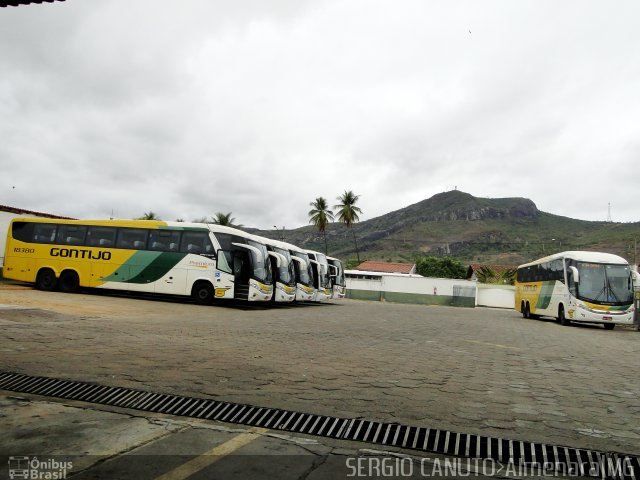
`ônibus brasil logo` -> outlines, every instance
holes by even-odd
[[[10,456],[8,462],[10,479],[47,480],[55,480],[66,479],[68,472],[74,467],[71,461],[61,461],[51,458],[40,460],[36,457],[31,458],[27,456]]]

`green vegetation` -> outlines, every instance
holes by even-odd
[[[438,257],[428,256],[419,258],[416,261],[416,267],[417,273],[425,277],[440,278],[448,278],[463,279],[466,277],[467,269],[458,261],[450,257]]]
[[[324,234],[325,254],[328,254],[327,240],[326,235],[326,230],[328,223],[334,219],[333,212],[329,208],[326,199],[319,197],[309,204],[312,208],[308,213],[310,221],[318,230],[320,232]]]
[[[352,233],[357,235],[358,247],[357,252],[352,238],[344,235],[344,228],[337,224],[328,223],[322,235],[316,235],[312,226],[292,230],[287,233],[287,240],[304,248],[319,250],[327,238],[329,254],[344,260],[359,255],[370,260],[409,262],[424,256],[451,257],[465,265],[476,263],[500,265],[517,265],[554,253],[567,250],[590,250],[614,253],[634,262],[634,240],[640,240],[640,223],[618,223],[577,220],[539,211],[531,200],[523,198],[507,198],[495,199],[477,198],[461,191],[451,191],[439,194],[410,206],[351,226]]]
[[[143,216],[138,218],[140,220],[161,220],[153,211],[149,211],[144,213]]]
[[[232,227],[239,228],[244,225],[239,224],[235,224],[235,218],[233,218],[231,212],[225,214],[221,212],[217,212],[212,218],[211,223],[219,225]]]
[[[358,261],[360,261],[359,253],[355,231],[351,228],[353,224],[359,221],[359,216],[362,212],[360,208],[355,205],[359,199],[359,195],[355,195],[352,191],[345,191],[342,195],[338,197],[339,204],[335,205],[334,208],[338,209],[338,220],[346,225],[347,229],[351,229],[353,236],[356,254]]]
[[[516,276],[517,270],[513,268],[507,269],[501,272],[498,272],[492,268],[487,266],[482,266],[476,273],[477,280],[481,283],[492,284],[503,284],[514,285]]]

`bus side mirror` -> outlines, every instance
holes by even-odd
[[[277,253],[270,251],[268,253],[269,256],[275,258],[277,268],[280,268],[281,266],[281,261],[280,257]]]
[[[573,278],[573,279],[576,284],[579,283],[579,273],[577,268],[573,266],[569,266],[569,272],[572,274]]]

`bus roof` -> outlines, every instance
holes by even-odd
[[[64,219],[42,218],[18,217],[12,220],[12,222],[24,222],[62,224],[123,227],[134,228],[151,228],[170,227],[176,229],[197,229],[208,230],[214,233],[227,233],[239,236],[253,240],[259,243],[264,243],[260,237],[246,232],[237,228],[213,224],[190,222],[181,222],[157,220],[125,219]]]
[[[624,258],[610,253],[587,251],[566,251],[544,257],[531,262],[520,265],[517,267],[520,268],[535,265],[558,259],[562,259],[566,258],[578,261],[613,264],[621,264],[628,265],[628,262]]]

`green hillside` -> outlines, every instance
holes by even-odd
[[[593,250],[614,253],[634,262],[634,238],[640,243],[640,223],[618,223],[583,221],[541,212],[531,200],[523,198],[502,198],[498,199],[480,198],[456,190],[442,193],[399,210],[356,224],[355,228],[361,259],[391,261],[413,262],[418,255],[449,255],[465,263],[478,262],[500,264],[520,264],[551,253],[566,250]],[[329,254],[345,260],[356,257],[352,234],[341,224],[331,224],[327,230]],[[286,241],[311,249],[324,251],[324,239],[313,226],[284,231]],[[256,231],[260,235],[275,238],[274,231]]]

